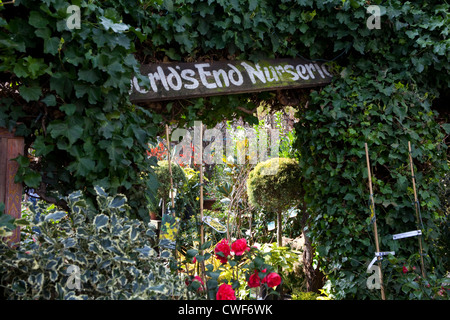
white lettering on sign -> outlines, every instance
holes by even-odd
[[[324,64],[297,59],[264,60],[259,63],[254,63],[247,61],[219,61],[211,63],[207,62],[197,63],[164,63],[144,66],[141,70],[143,76],[148,78],[150,84],[144,88],[135,76],[131,81],[131,88],[132,100],[156,100],[160,98],[166,99],[171,97],[175,98],[180,97],[247,92],[257,92],[285,88],[304,87],[327,84],[331,81],[332,76]]]
[[[196,89],[199,85],[199,81],[192,76],[195,76],[195,71],[190,69],[186,69],[181,72],[181,77],[191,83],[188,83],[184,84],[184,88],[189,89]]]

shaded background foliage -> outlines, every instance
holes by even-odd
[[[158,185],[151,168],[157,161],[144,159],[147,142],[161,132],[161,123],[176,121],[179,126],[200,120],[209,125],[226,118],[242,115],[247,122],[257,121],[251,112],[262,103],[275,109],[287,103],[297,107],[299,121],[295,128],[307,202],[312,212],[309,231],[323,269],[333,286],[333,292],[338,298],[365,297],[369,294],[365,287],[365,262],[371,260],[374,249],[368,215],[368,193],[363,142],[369,143],[374,175],[374,189],[382,248],[393,249],[406,255],[416,251],[415,242],[392,243],[390,234],[414,229],[413,199],[408,168],[407,141],[411,141],[428,254],[427,265],[442,273],[446,268],[440,264],[434,252],[443,246],[432,246],[446,224],[448,212],[443,211],[438,193],[439,182],[448,168],[448,148],[450,129],[448,117],[449,78],[448,4],[437,1],[387,1],[337,0],[259,1],[255,0],[185,1],[75,1],[71,3],[59,0],[19,1],[0,7],[0,86],[0,126],[16,129],[17,134],[25,136],[27,146],[35,149],[31,162],[22,158],[18,159],[21,167],[17,180],[36,191],[43,199],[65,206],[62,196],[81,189],[93,195],[93,185],[100,185],[111,195],[119,192],[127,195],[134,215],[147,219],[147,197],[154,195]],[[223,59],[257,59],[261,58],[296,57],[329,61],[336,74],[332,84],[322,89],[296,90],[205,98],[133,106],[128,99],[130,79],[141,63],[176,60],[185,61],[207,61]],[[68,30],[66,26],[67,6],[78,3],[81,9],[81,29]],[[381,29],[367,29],[368,4],[382,5]]]

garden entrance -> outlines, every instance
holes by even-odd
[[[447,299],[448,247],[449,101],[448,6],[440,1],[393,1],[377,3],[360,0],[343,1],[165,0],[80,2],[79,7],[60,0],[0,2],[0,127],[23,139],[23,152],[5,154],[5,145],[17,144],[11,137],[1,138],[0,171],[0,235],[9,237],[21,225],[20,245],[15,250],[1,244],[0,280],[6,296],[21,299],[90,299],[177,298],[187,294],[192,298],[211,298],[224,286],[219,297],[254,298],[255,287],[271,289],[281,284],[286,287],[305,276],[279,272],[288,269],[292,253],[272,242],[272,221],[276,225],[281,210],[284,236],[307,231],[315,252],[308,258],[312,266],[323,273],[326,281],[321,294],[333,299],[380,299],[377,283],[367,284],[367,270],[378,251],[371,229],[375,204],[380,248],[386,254],[382,261],[386,299]],[[301,171],[301,195],[292,195],[282,202],[269,175],[253,175],[249,189],[243,177],[268,169],[249,155],[228,159],[213,151],[220,149],[219,141],[233,149],[260,151],[260,140],[280,142],[279,152],[296,161]],[[159,206],[160,190],[168,180],[169,192],[161,213],[172,207],[182,217],[178,231],[182,264],[160,256],[154,230],[149,227],[149,212]],[[203,221],[198,221],[200,188],[218,196],[210,209],[202,208],[211,226],[232,233],[231,237],[204,225],[203,246],[197,236]],[[164,165],[161,161],[170,155],[172,164],[201,148],[206,164],[191,157],[189,166]],[[246,192],[254,187],[272,196],[271,208],[250,208],[249,203],[261,203],[263,197]],[[423,246],[419,253],[417,238],[393,238],[417,230],[415,212],[420,212]],[[28,199],[20,211],[5,194],[15,191],[20,196],[20,185]],[[293,120],[291,131],[282,131],[278,125],[286,109]],[[308,216],[307,222],[290,200],[303,200]],[[167,124],[177,145],[163,144]],[[17,170],[14,179],[17,186],[8,185],[6,170]],[[254,234],[263,245],[258,249],[250,246]],[[11,209],[23,212],[21,220],[10,217]],[[217,142],[216,146],[196,144],[196,139]],[[180,269],[189,274],[187,286],[180,278]],[[271,119],[262,117],[269,108],[276,113]],[[219,173],[210,163],[224,162]],[[279,162],[279,167],[293,168],[292,162]],[[209,129],[195,130],[196,121]],[[415,187],[410,187],[412,167]],[[177,185],[177,172],[184,182]],[[298,292],[290,297],[306,297]]]

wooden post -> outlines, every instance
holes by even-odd
[[[417,225],[420,226],[419,206],[417,193],[416,190],[415,177],[414,173],[412,157],[411,152],[411,144],[409,140],[408,142],[409,156],[412,179],[414,195],[415,203],[416,217]],[[418,238],[419,250],[421,262],[422,275],[425,279],[426,276],[424,262],[423,257],[423,253],[422,238],[419,234]]]
[[[380,253],[377,226],[375,212],[375,204],[373,194],[372,185],[371,174],[369,156],[367,143],[365,143],[365,148],[367,165],[369,184],[371,203],[371,216],[373,220],[374,235],[375,237],[376,251]],[[380,270],[379,274],[380,278],[381,294],[382,300],[385,300],[385,296],[383,280],[382,272],[381,267],[381,257],[377,257],[378,263],[378,265]]]
[[[198,148],[200,156],[200,173],[199,177],[200,183],[200,215],[201,223],[200,227],[201,245],[203,245],[204,241],[204,236],[203,215],[203,153],[203,148],[202,144],[203,136],[203,125],[201,125],[199,134],[200,136],[199,140],[200,142]]]
[[[282,239],[282,214],[281,212],[277,212],[277,244],[279,247],[283,246]]]
[[[0,202],[5,203],[5,213],[17,219],[21,218],[22,185],[14,182],[14,178],[17,172],[19,166],[18,163],[12,160],[13,159],[24,153],[24,137],[15,137],[14,133],[10,133],[6,128],[0,128]],[[20,228],[18,227],[13,231],[13,235],[7,238],[7,242],[12,246],[17,245],[20,241]]]
[[[196,147],[199,153],[200,165],[200,173],[199,177],[200,183],[200,239],[200,247],[202,247],[204,243],[204,233],[203,210],[203,124],[200,125],[199,140],[199,145]],[[202,274],[201,278],[206,285],[205,263],[203,259],[200,263]],[[200,255],[204,256],[204,250],[200,250]],[[195,154],[194,155],[194,159],[196,159]]]
[[[166,136],[167,140],[168,156],[168,163],[170,179],[170,190],[171,200],[172,210],[174,209],[175,205],[174,204],[173,179],[172,175],[171,160],[170,140],[169,133],[169,128],[167,124],[166,127]],[[173,210],[173,216],[175,217],[175,213]]]

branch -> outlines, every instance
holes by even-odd
[[[252,109],[254,110],[249,110],[239,106],[235,109],[237,109],[245,113],[252,115],[256,112],[257,108]]]
[[[69,208],[67,203],[66,201],[62,199],[58,200],[57,199],[53,197],[47,196],[46,191],[46,186],[42,181],[39,187],[35,192],[41,199],[49,203],[54,204],[60,208],[68,212],[69,212]]]

